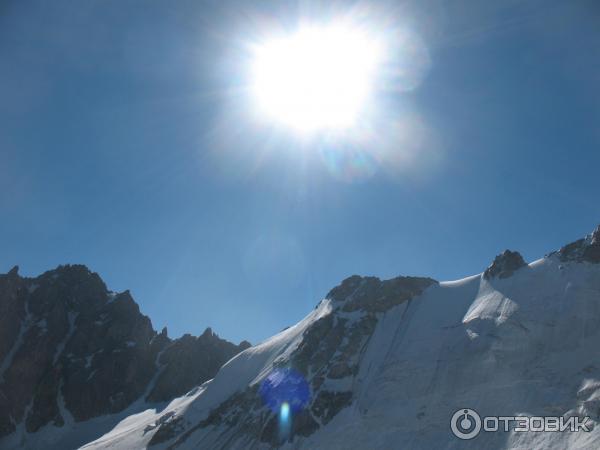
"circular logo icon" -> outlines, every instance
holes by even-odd
[[[481,418],[477,412],[472,409],[465,408],[456,411],[451,418],[451,429],[454,435],[459,438],[465,440],[469,440],[475,438],[480,432],[482,423]]]

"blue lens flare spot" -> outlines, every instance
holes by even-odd
[[[279,416],[279,434],[280,440],[284,441],[290,436],[291,426],[291,416],[290,407],[287,402],[283,402],[280,409]]]
[[[307,406],[310,400],[310,388],[304,376],[296,370],[288,368],[282,368],[274,370],[262,381],[259,392],[264,403],[276,414],[280,415],[280,419],[288,421],[294,413],[299,412]]]
[[[283,402],[281,406],[280,413],[280,418],[282,422],[287,422],[289,421],[290,411],[290,407],[288,403],[287,402]]]

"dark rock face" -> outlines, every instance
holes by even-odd
[[[276,448],[282,444],[282,439],[292,441],[295,436],[308,436],[330,421],[341,411],[354,401],[352,387],[358,372],[361,358],[380,318],[384,312],[399,304],[411,301],[429,287],[438,283],[431,278],[399,277],[383,281],[374,277],[352,276],[330,291],[327,297],[332,303],[332,312],[315,321],[304,333],[300,345],[287,357],[273,361],[274,370],[290,368],[301,374],[310,387],[310,398],[304,408],[295,414],[288,437],[282,437],[279,430],[278,415],[267,407],[261,399],[257,385],[250,386],[243,391],[235,394],[211,411],[207,418],[179,435],[170,448],[176,448],[188,439],[198,429],[221,426],[248,436],[250,442],[260,441]],[[164,423],[165,430],[160,435],[160,443],[172,439],[171,426]],[[226,430],[223,435],[223,442],[229,442]],[[226,444],[217,448],[228,448]]]
[[[565,262],[570,261],[583,262],[587,262],[595,264],[600,263],[600,226],[598,226],[591,235],[586,236],[584,239],[580,239],[561,248],[558,253],[560,259]]]
[[[152,437],[148,444],[150,447],[155,445],[160,444],[173,438],[183,431],[184,431],[184,419],[181,417],[177,417],[172,413],[163,415],[153,426],[148,426],[145,432],[151,431],[154,428],[158,427],[158,429]]]
[[[344,280],[341,284],[330,291],[327,297],[337,302],[344,302],[343,310],[347,312],[359,310],[363,310],[373,312],[383,312],[411,298],[421,294],[424,289],[437,282],[431,278],[417,277],[398,277],[388,280],[382,281],[378,278],[374,277],[362,277],[355,275]]]
[[[501,254],[496,256],[491,265],[484,271],[484,276],[487,280],[495,277],[501,278],[501,279],[510,277],[515,271],[527,265],[520,253],[515,251],[506,250]]]
[[[160,374],[153,389],[148,396],[148,400],[157,402],[171,400],[175,391],[187,392],[202,381],[212,378],[223,364],[235,354],[250,347],[249,343],[244,341],[237,347],[227,341],[221,339],[208,327],[201,336],[195,337],[187,334],[174,342],[161,353],[158,362],[165,368]],[[199,360],[204,364],[198,364]]]
[[[0,437],[10,434],[23,420],[28,431],[33,432],[48,424],[59,426],[70,420],[81,421],[122,410],[137,400],[161,401],[177,397],[214,376],[222,364],[250,344],[244,343],[238,346],[221,339],[209,330],[197,338],[188,335],[176,340],[169,339],[165,329],[159,334],[154,331],[150,319],[142,314],[128,291],[118,294],[110,292],[97,274],[80,265],[66,265],[34,278],[19,277],[17,268],[0,277]]]

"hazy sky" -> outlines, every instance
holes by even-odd
[[[406,3],[394,2],[322,2],[259,1],[7,1],[0,3],[0,273],[19,263],[23,275],[36,275],[63,263],[83,263],[100,274],[112,290],[129,289],[157,329],[167,324],[170,336],[201,332],[208,325],[226,339],[258,341],[303,318],[329,290],[348,275],[425,275],[446,281],[480,272],[505,248],[517,249],[530,261],[591,231],[600,221],[600,5],[595,1],[450,1]],[[387,91],[380,99],[381,115],[396,118],[375,128],[362,147],[330,139],[304,139],[252,118],[244,86],[248,43],[273,28],[293,27],[299,16],[328,17],[346,13],[351,6],[386,19],[385,27],[409,31],[413,46],[404,56],[418,73],[403,90]]]

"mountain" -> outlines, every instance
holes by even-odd
[[[438,282],[429,278],[401,277],[383,281],[373,277],[352,276],[335,287],[304,320],[269,339],[238,354],[221,368],[216,377],[173,401],[161,411],[151,409],[127,418],[103,437],[86,445],[85,449],[155,448],[160,449],[289,449],[490,448],[600,448],[600,434],[595,426],[600,419],[600,228],[590,235],[528,265],[517,252],[503,252],[482,274],[451,282]],[[471,407],[483,417],[495,415],[512,416],[522,415],[575,417],[583,419],[591,431],[567,432],[482,432],[472,440],[460,440],[451,433],[450,420],[455,411]]]
[[[168,337],[166,327],[159,334],[153,329],[150,319],[142,314],[128,291],[117,293],[109,291],[99,276],[81,265],[64,265],[34,278],[20,277],[16,266],[7,275],[0,275],[0,447],[49,448],[74,448],[109,431],[123,417],[184,394],[195,386],[212,378],[223,364],[236,354],[250,346],[247,342],[235,345],[218,337],[210,328],[198,337],[187,335],[175,340]]]
[[[399,277],[383,281],[374,277],[351,276],[336,287],[301,321],[267,340],[241,352],[221,367],[214,378],[159,407],[151,406],[125,417],[105,435],[81,447],[85,449],[312,449],[423,449],[438,448],[453,449],[600,448],[600,344],[600,227],[590,235],[529,264],[517,252],[507,251],[497,256],[483,273],[456,281],[439,282],[430,278]],[[471,409],[482,418],[497,416],[551,416],[581,421],[586,427],[578,432],[500,431],[481,432],[471,440],[462,440],[451,433],[451,418]]]

